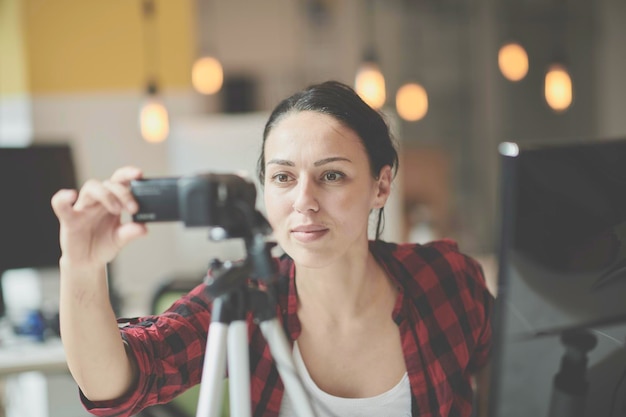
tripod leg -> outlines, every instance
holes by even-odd
[[[237,320],[230,323],[228,334],[228,356],[230,409],[232,417],[251,417],[250,382],[250,378],[248,338],[247,324],[245,320]]]
[[[289,397],[298,417],[316,417],[311,405],[309,397],[296,370],[290,346],[278,319],[274,318],[270,320],[262,321],[260,325],[263,334],[268,343],[271,352],[276,362],[278,371],[285,386],[286,393]]]
[[[226,359],[226,346],[229,324],[214,321],[210,324],[209,329],[204,362],[196,417],[218,417],[221,410],[223,390],[223,381],[225,373]]]

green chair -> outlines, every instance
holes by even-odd
[[[174,302],[194,288],[199,284],[197,279],[194,280],[182,278],[176,278],[165,281],[158,287],[153,297],[151,309],[154,314],[158,314],[168,309]],[[148,416],[152,414],[150,410],[155,408],[159,408],[159,415],[165,414],[169,417],[195,417],[199,397],[200,385],[197,385],[187,390],[172,400],[170,403],[152,407],[146,410]],[[224,382],[224,393],[221,417],[230,417],[228,398],[228,384],[226,379]]]

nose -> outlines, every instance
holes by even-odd
[[[295,195],[295,199],[293,203],[293,209],[300,213],[304,213],[310,211],[316,212],[319,211],[319,204],[316,197],[317,191],[315,182],[309,179],[301,178],[298,182],[297,186],[294,189]]]

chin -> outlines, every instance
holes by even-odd
[[[292,244],[287,246],[282,246],[283,250],[293,259],[297,266],[309,268],[320,268],[326,266],[332,262],[331,254],[327,247],[325,248],[317,248],[320,250],[315,250],[315,249]]]

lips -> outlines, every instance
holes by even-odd
[[[305,243],[314,241],[321,238],[328,232],[328,228],[324,226],[320,225],[301,225],[291,229],[291,233],[294,238],[299,241]]]
[[[323,231],[327,230],[328,229],[324,226],[311,224],[313,225],[303,225],[292,228],[292,232],[303,233],[311,233]]]

